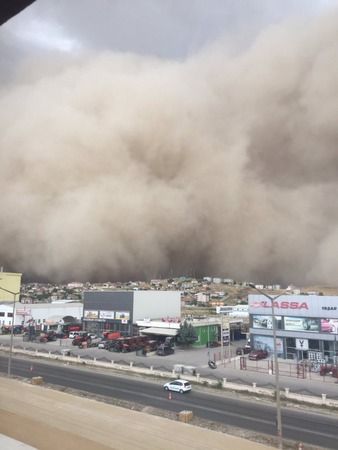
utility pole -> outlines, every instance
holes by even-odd
[[[278,448],[283,449],[282,423],[281,410],[280,391],[279,370],[277,348],[276,325],[275,309],[274,301],[282,295],[284,295],[284,293],[278,295],[274,297],[267,294],[260,289],[257,288],[253,283],[249,283],[249,286],[257,291],[264,296],[270,300],[271,304],[272,327],[273,335],[274,361],[275,378],[276,400],[276,422],[277,430]]]
[[[20,291],[18,292],[14,292],[9,290],[2,287],[0,287],[0,290],[9,293],[14,296],[13,297],[13,301],[12,320],[11,330],[10,341],[10,347],[8,363],[8,377],[12,376],[11,375],[11,364],[12,362],[13,344],[14,329],[15,313],[16,299],[17,295],[20,295]]]

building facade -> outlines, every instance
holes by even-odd
[[[337,339],[338,331],[338,296],[304,295],[284,295],[277,298],[274,302],[274,308],[277,342],[277,352],[280,357],[300,360],[305,359],[316,360],[322,363],[327,362],[336,364],[338,349]],[[271,301],[263,295],[248,295],[249,309],[250,333],[252,349],[264,349],[273,353],[273,327]]]
[[[21,281],[22,273],[13,273],[0,271],[0,303],[7,302],[12,303],[14,299],[15,301],[19,301],[19,296],[21,285]],[[13,293],[17,294],[15,300]]]
[[[164,320],[167,318],[181,318],[181,295],[180,291],[159,291],[148,290],[146,291],[84,291],[83,296],[84,309],[83,314],[84,329],[93,332],[99,333],[105,330],[118,331],[123,335],[130,336],[137,333],[137,322],[146,319],[153,320],[157,319]]]
[[[69,320],[74,320],[81,321],[83,313],[83,304],[79,302],[70,303],[70,302],[65,303],[61,302],[51,303],[25,304],[19,302],[15,304],[14,321],[14,325],[22,325],[33,324],[41,329],[54,327],[68,319]],[[12,318],[13,314],[13,304],[8,303],[0,304],[0,325],[5,326],[11,326],[13,322]]]

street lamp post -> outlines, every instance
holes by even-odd
[[[12,321],[11,331],[10,340],[10,347],[8,363],[8,377],[12,376],[11,375],[11,365],[12,361],[13,343],[14,328],[15,308],[17,295],[20,295],[20,291],[18,292],[14,292],[4,288],[0,286],[0,290],[9,293],[13,295],[13,300]]]
[[[276,327],[275,312],[274,305],[274,301],[283,294],[280,294],[274,297],[272,297],[256,287],[253,283],[250,283],[249,286],[257,291],[261,294],[269,299],[271,303],[272,326],[273,334],[274,359],[275,373],[276,402],[276,407],[277,413],[276,420],[277,430],[278,448],[281,449],[283,448],[282,425],[280,393],[279,367],[278,362],[277,348]]]

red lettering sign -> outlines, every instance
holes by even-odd
[[[305,302],[298,302],[294,301],[290,302],[286,301],[279,302],[274,300],[273,304],[274,308],[281,309],[296,309],[301,310],[299,309],[304,309],[308,310],[308,304]],[[251,305],[250,306],[254,308],[271,308],[271,302],[265,301],[259,301],[261,302],[256,302]]]

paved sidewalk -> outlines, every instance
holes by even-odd
[[[40,450],[106,450],[110,449],[121,450],[216,450],[232,449],[241,450],[267,450],[273,448],[267,446],[218,432],[200,428],[187,424],[114,406],[39,386],[35,386],[12,379],[0,378],[0,433],[26,443]]]

